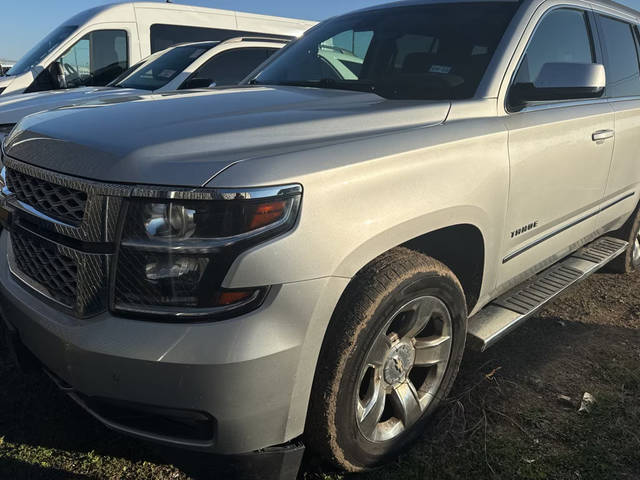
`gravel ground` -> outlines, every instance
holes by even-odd
[[[494,348],[483,354],[468,353],[452,395],[415,447],[388,468],[355,477],[364,480],[488,478],[561,479],[640,479],[640,274],[618,276],[599,273],[580,284]],[[11,363],[4,348],[0,355],[0,479],[71,479],[192,480],[225,478],[220,465],[206,456],[159,447],[113,433],[96,422],[52,386],[42,374],[23,376]],[[338,480],[346,477],[309,458],[300,477],[311,480]],[[597,402],[591,414],[578,414],[578,406],[585,391],[595,395]]]

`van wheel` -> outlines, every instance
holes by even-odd
[[[607,270],[614,273],[629,273],[640,269],[640,208],[638,208],[626,224],[619,230],[611,235],[629,242],[629,247],[624,253],[607,265]]]
[[[342,469],[355,472],[377,467],[395,457],[420,435],[428,419],[451,388],[461,363],[466,339],[467,315],[464,293],[457,279],[445,265],[431,258],[404,248],[397,248],[382,255],[358,274],[348,286],[335,311],[323,344],[312,392],[306,430],[306,443],[313,452]]]

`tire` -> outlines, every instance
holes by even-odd
[[[640,269],[640,205],[634,213],[621,229],[611,234],[612,236],[629,242],[629,247],[624,253],[608,264],[606,270],[610,272],[623,274],[632,272]]]
[[[350,283],[336,308],[324,341],[314,381],[307,420],[305,440],[311,451],[339,468],[353,472],[375,468],[393,459],[421,434],[429,418],[450,391],[460,366],[466,341],[467,313],[465,298],[460,282],[445,265],[422,254],[403,248],[396,248],[382,255],[362,270]]]

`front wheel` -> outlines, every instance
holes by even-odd
[[[360,471],[378,466],[396,456],[421,433],[427,420],[450,390],[460,365],[465,345],[467,315],[464,294],[458,281],[451,271],[438,261],[404,248],[397,248],[381,256],[356,276],[347,289],[334,314],[324,342],[314,383],[307,425],[307,443],[311,449],[340,468],[351,471]]]

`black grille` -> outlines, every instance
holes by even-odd
[[[65,305],[70,307],[74,305],[77,292],[77,266],[74,260],[59,253],[55,246],[35,236],[13,231],[11,235],[15,263],[20,272],[34,280],[47,289],[49,294],[56,300]]]
[[[6,170],[6,183],[9,190],[15,195],[18,200],[55,219],[73,225],[81,224],[83,218],[87,199],[87,193],[57,185],[10,169]]]

